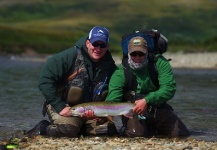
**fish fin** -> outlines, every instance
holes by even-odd
[[[131,119],[133,118],[133,116],[126,114],[124,116]]]
[[[110,122],[114,123],[113,118],[112,116],[107,116],[107,120]]]
[[[126,117],[132,119],[134,115],[133,110],[128,111],[126,114],[122,114]]]

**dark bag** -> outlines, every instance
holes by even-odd
[[[156,30],[152,30],[154,29],[150,30],[146,30],[134,31],[128,34],[123,35],[122,37],[121,46],[122,44],[123,57],[126,57],[128,53],[128,44],[131,38],[138,36],[139,36],[143,37],[146,41],[147,42],[148,50],[149,53],[158,54],[158,53],[161,54],[165,53],[167,50],[168,45],[168,41],[166,37],[161,34],[161,33]]]
[[[131,38],[138,36],[140,36],[144,38],[146,40],[148,48],[148,60],[149,58],[148,68],[150,75],[151,79],[153,83],[156,87],[159,87],[158,74],[157,68],[156,68],[155,64],[157,60],[160,56],[158,57],[154,56],[157,54],[162,54],[166,52],[167,50],[168,45],[168,41],[166,37],[156,30],[152,30],[154,29],[150,30],[146,30],[134,31],[128,34],[123,35],[122,38],[121,44],[122,46],[123,55],[122,64],[126,69],[124,69],[125,77],[127,82],[125,83],[127,84],[126,87],[128,87],[128,85],[131,85],[131,87],[136,87],[137,85],[136,81],[135,80],[131,74],[129,66],[127,62],[128,52],[128,44]]]

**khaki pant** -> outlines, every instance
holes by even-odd
[[[78,117],[65,117],[58,114],[51,106],[52,105],[48,105],[47,113],[51,124],[47,129],[47,134],[48,136],[57,137],[79,137],[81,134],[86,135],[106,134],[110,134],[108,135],[114,134],[116,133],[116,129],[114,124],[107,121],[107,118],[100,118],[100,121],[95,119],[96,120],[88,120]]]

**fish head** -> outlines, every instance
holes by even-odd
[[[86,111],[84,107],[74,107],[76,108],[73,107],[69,110],[72,112],[72,116],[80,116],[86,113],[84,112]]]

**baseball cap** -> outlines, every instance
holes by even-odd
[[[139,36],[138,36],[131,38],[128,45],[128,52],[129,54],[135,51],[139,51],[145,53],[147,52],[147,43],[145,39]]]
[[[103,42],[103,43],[107,45],[109,41],[109,32],[106,28],[98,26],[96,26],[92,28],[89,34],[89,39],[92,44],[97,41],[98,41],[98,40]]]

